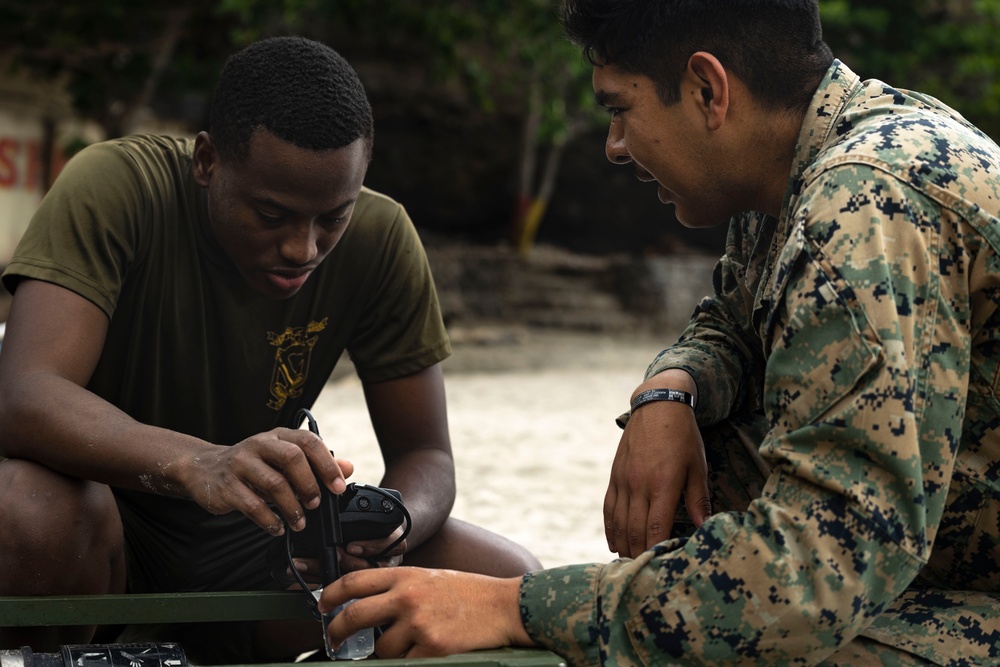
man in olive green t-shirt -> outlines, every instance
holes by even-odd
[[[304,528],[303,512],[319,503],[319,484],[341,493],[354,466],[333,456],[320,438],[294,424],[299,410],[311,406],[345,349],[357,369],[386,464],[382,486],[400,490],[413,521],[408,538],[379,565],[417,564],[514,577],[539,565],[529,553],[497,535],[448,517],[456,494],[440,364],[450,351],[426,258],[410,219],[399,204],[362,186],[374,137],[369,104],[355,72],[334,50],[302,38],[277,38],[255,43],[229,60],[216,90],[209,127],[192,141],[150,136],[129,137],[94,145],[72,159],[44,200],[2,278],[14,296],[0,362],[0,527],[6,545],[0,555],[0,596],[257,589],[277,587],[265,557],[276,535]],[[320,627],[307,620],[294,632],[251,623],[212,628],[209,638],[188,627],[169,630],[200,663],[285,660],[322,643]],[[0,630],[0,649],[29,645],[36,651],[92,639],[94,628],[52,628],[26,631]],[[365,568],[399,533],[386,539],[351,543],[340,557],[343,571]]]

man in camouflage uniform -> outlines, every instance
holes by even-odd
[[[613,114],[605,151],[615,163],[632,164],[639,179],[658,182],[661,201],[675,204],[678,220],[691,227],[715,225],[732,216],[726,251],[715,274],[715,294],[701,303],[680,340],[658,356],[635,392],[604,505],[609,546],[624,558],[606,565],[580,565],[530,573],[521,580],[434,579],[427,573],[358,573],[327,592],[327,608],[349,596],[376,595],[358,603],[351,620],[334,624],[334,638],[367,621],[392,622],[379,650],[384,655],[437,653],[504,644],[542,645],[577,664],[655,664],[1000,665],[1000,270],[1000,148],[956,113],[931,97],[860,79],[822,43],[816,0],[699,2],[566,0],[563,22],[593,63],[596,97]],[[691,520],[690,537],[677,537],[674,516]]]

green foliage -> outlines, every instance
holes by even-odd
[[[879,78],[895,86],[921,91],[939,98],[957,109],[994,138],[1000,138],[1000,80],[1000,41],[996,37],[1000,27],[1000,0],[821,0],[820,4],[826,40],[838,56],[865,78]]]
[[[510,94],[523,94],[534,87],[542,92],[542,114],[539,137],[544,144],[562,139],[577,118],[595,110],[590,82],[590,67],[583,59],[578,48],[566,39],[557,18],[558,3],[547,0],[523,0],[515,3],[499,1],[482,3],[489,6],[487,18],[488,28],[483,32],[485,49],[474,55],[483,61],[502,64],[493,70],[493,77],[503,93]]]
[[[542,91],[541,120],[538,131],[541,143],[559,141],[573,126],[598,117],[592,101],[588,68],[576,48],[565,39],[557,18],[558,0],[107,0],[83,3],[60,0],[0,0],[0,62],[53,78],[65,78],[79,111],[113,129],[147,84],[154,69],[157,51],[173,13],[184,13],[183,32],[172,53],[171,66],[159,82],[160,99],[196,92],[206,97],[225,55],[254,40],[278,34],[301,34],[351,49],[351,53],[421,64],[433,79],[459,86],[483,111],[527,113],[533,89]],[[1000,136],[1000,0],[820,0],[826,38],[837,54],[864,77],[875,77],[942,98],[994,136]]]
[[[76,3],[63,0],[0,0],[0,62],[15,70],[26,71],[41,77],[65,80],[79,114],[103,124],[109,134],[117,134],[136,102],[142,100],[154,71],[160,88],[177,93],[200,88],[206,80],[213,78],[222,53],[229,50],[228,40],[219,43],[220,19],[212,4],[193,0],[103,0],[99,2]],[[157,66],[157,58],[167,50],[171,56],[169,72]]]
[[[272,34],[299,34],[326,41],[339,49],[348,44],[354,52],[370,52],[404,61],[417,58],[435,80],[456,80],[482,110],[489,112],[527,106],[530,87],[539,85],[546,93],[540,135],[545,142],[567,131],[572,116],[593,107],[589,70],[578,50],[564,36],[557,17],[558,0],[381,0],[219,0],[219,11],[237,18],[232,38],[238,46]]]

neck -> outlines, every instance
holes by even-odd
[[[792,168],[799,135],[803,120],[802,114],[766,112],[761,115],[760,122],[756,124],[757,131],[751,137],[754,146],[747,146],[747,154],[758,156],[747,166],[754,183],[755,201],[753,209],[777,218],[780,214]]]

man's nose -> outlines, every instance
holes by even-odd
[[[625,146],[624,137],[624,133],[621,127],[621,123],[616,119],[612,119],[610,123],[606,143],[606,157],[613,163],[623,165],[633,161]]]
[[[316,227],[311,221],[290,228],[289,232],[282,240],[280,251],[283,258],[294,265],[306,265],[315,259],[318,254]]]

